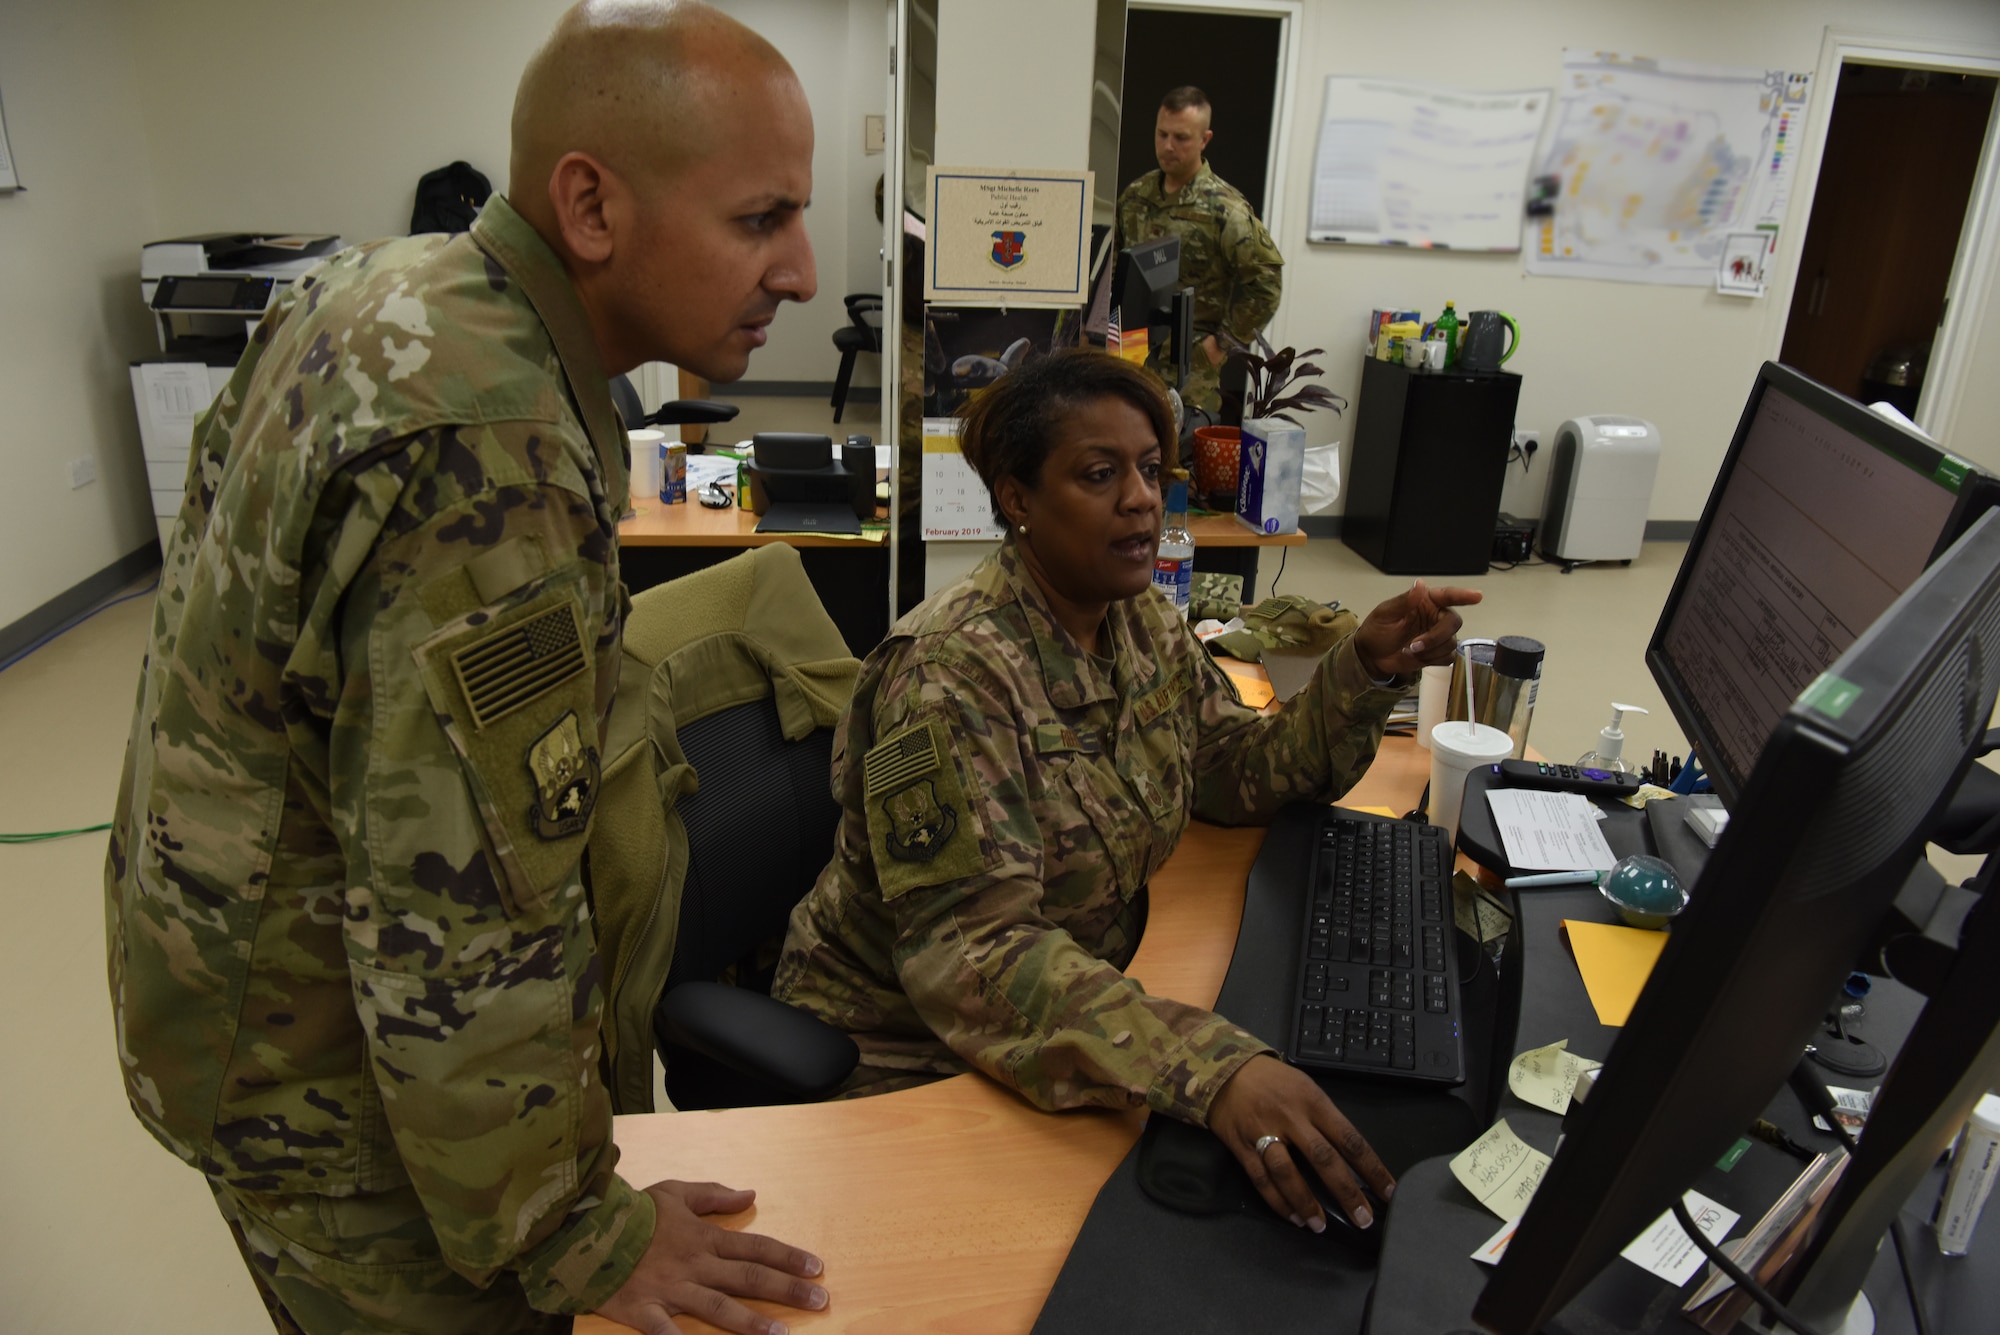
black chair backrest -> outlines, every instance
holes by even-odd
[[[784,739],[774,700],[768,697],[727,708],[678,729],[678,740],[699,781],[698,789],[676,804],[689,839],[689,860],[667,989],[685,981],[712,980],[771,938],[782,938],[792,908],[809,891],[830,859],[841,812],[831,790],[832,729],[818,729],[794,743]]]
[[[638,429],[643,425],[646,413],[636,389],[628,375],[622,374],[610,377],[611,397],[624,425],[628,431]]]

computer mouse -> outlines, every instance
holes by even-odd
[[[735,503],[732,494],[718,482],[711,482],[699,490],[697,498],[700,504],[706,508],[719,509],[729,508]]]
[[[1309,1171],[1305,1175],[1322,1207],[1327,1225],[1324,1236],[1371,1255],[1379,1252],[1384,1231],[1388,1206],[1371,1192],[1365,1184],[1361,1184],[1364,1201],[1372,1216],[1372,1223],[1366,1228],[1361,1228],[1352,1221],[1324,1183]]]

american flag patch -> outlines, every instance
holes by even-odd
[[[876,745],[864,757],[864,792],[869,797],[896,791],[908,783],[940,768],[940,759],[930,724],[926,723],[906,730]]]
[[[586,669],[589,663],[582,645],[581,630],[575,605],[565,604],[496,631],[452,654],[450,659],[477,728],[483,730]]]

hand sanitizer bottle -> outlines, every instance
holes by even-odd
[[[1625,738],[1622,728],[1623,715],[1629,712],[1650,713],[1647,709],[1614,702],[1612,706],[1614,712],[1609,725],[1600,730],[1598,746],[1578,759],[1575,766],[1580,769],[1595,769],[1614,774],[1638,774],[1641,768],[1621,756]]]
[[[1153,582],[1169,599],[1185,621],[1190,608],[1194,541],[1187,527],[1188,489],[1188,472],[1178,468],[1171,471],[1167,497],[1165,523],[1157,553]]]

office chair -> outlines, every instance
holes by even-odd
[[[859,1052],[848,1035],[768,997],[776,958],[757,958],[758,949],[783,938],[792,907],[809,891],[830,859],[842,813],[830,790],[833,728],[817,728],[795,742],[785,739],[774,699],[768,695],[723,709],[678,728],[677,740],[699,784],[675,806],[685,827],[689,856],[674,952],[654,1021],[670,1100],[678,1110],[797,1102],[827,1094],[854,1068]],[[734,968],[734,986],[715,981]]]
[[[844,299],[851,324],[834,332],[833,342],[841,357],[831,401],[834,423],[840,423],[856,357],[861,352],[881,353],[882,348],[883,303],[880,296],[869,294],[849,294]]]
[[[740,411],[736,406],[713,401],[693,399],[667,401],[651,413],[647,413],[630,377],[622,373],[610,378],[610,391],[614,406],[628,432],[646,427],[719,423],[734,419]]]

